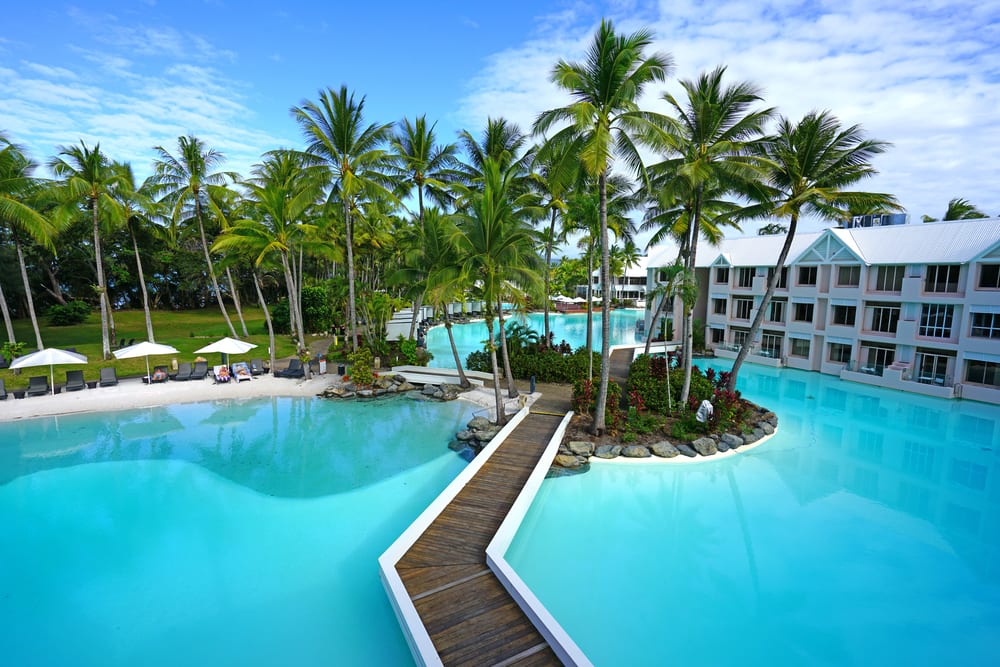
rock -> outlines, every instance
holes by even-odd
[[[616,458],[621,454],[622,448],[620,445],[615,445],[603,444],[596,447],[594,454],[597,458],[608,459]]]
[[[412,391],[416,389],[415,385],[412,384],[404,380],[403,382],[396,385],[399,392],[405,392]]]
[[[678,448],[668,441],[663,441],[652,444],[651,448],[652,454],[658,457],[665,458],[671,458],[676,457],[679,453]]]
[[[421,393],[427,396],[432,396],[439,390],[437,386],[429,384],[427,384],[422,389]]]
[[[431,395],[433,398],[438,399],[444,399],[445,394],[442,390],[438,389],[434,391],[433,391]]]
[[[496,427],[492,427],[485,430],[475,432],[476,438],[482,441],[487,442],[493,439],[500,430],[500,429]]]
[[[621,449],[621,455],[628,458],[647,458],[651,456],[649,449],[642,445],[627,445]]]
[[[710,456],[717,453],[718,450],[715,441],[709,437],[702,437],[695,440],[691,443],[694,450],[703,456]]]
[[[729,433],[726,433],[722,435],[720,442],[726,444],[728,448],[738,448],[744,444],[743,438],[737,435]]]
[[[772,427],[776,427],[778,422],[778,418],[776,414],[767,410],[761,417],[762,420],[768,422]]]
[[[456,435],[457,440],[462,442],[466,442],[473,439],[474,435],[472,431],[468,430],[461,430]]]
[[[690,444],[684,443],[676,446],[679,453],[687,457],[692,457],[692,458],[697,456],[697,452],[692,448]]]
[[[554,462],[555,465],[565,468],[576,468],[583,464],[586,461],[581,461],[580,457],[572,455],[566,455],[560,454],[555,457]]]
[[[587,441],[570,441],[567,446],[572,453],[576,455],[590,457],[594,452],[594,443]]]
[[[494,426],[486,417],[478,416],[470,420],[467,425],[468,429],[474,431],[479,431],[491,428]]]
[[[728,444],[721,440],[720,439],[717,443],[718,452],[726,452],[730,450],[730,448]]]
[[[743,435],[743,440],[745,445],[751,444],[760,440],[763,436],[763,432],[756,428],[753,432],[749,433]]]
[[[774,428],[771,424],[766,421],[760,421],[757,426],[762,430],[765,435],[770,435],[774,433]]]

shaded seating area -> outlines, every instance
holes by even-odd
[[[251,370],[247,362],[237,362],[231,365],[231,373],[233,378],[238,382],[247,381],[252,379],[252,375]]]
[[[33,376],[29,378],[29,385],[26,391],[26,396],[38,396],[50,393],[50,388],[48,378],[47,376]]]
[[[118,384],[118,380],[115,367],[104,367],[100,369],[99,386],[103,387],[114,386]]]
[[[301,362],[298,358],[292,358],[289,363],[288,367],[285,369],[274,373],[274,377],[290,378],[295,379],[300,378],[304,378],[305,372]]]
[[[150,377],[143,378],[146,383],[153,384],[166,382],[169,378],[167,366],[155,366]]]
[[[196,361],[192,369],[189,379],[192,380],[202,380],[206,378],[209,370],[207,362],[203,361]]]
[[[252,359],[250,363],[250,371],[252,376],[258,376],[263,374],[267,372],[264,368],[262,359]]]
[[[191,363],[187,362],[181,362],[178,366],[178,370],[174,373],[169,375],[171,380],[180,381],[190,381],[193,368]]]
[[[66,372],[65,392],[83,390],[86,386],[82,370],[70,370]]]
[[[229,368],[225,365],[218,365],[213,368],[213,378],[216,383],[228,383],[231,379]]]

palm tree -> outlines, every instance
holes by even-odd
[[[488,333],[488,342],[494,379],[494,385],[498,425],[506,422],[500,391],[499,372],[495,343],[494,318],[502,306],[501,301],[513,286],[533,292],[540,283],[538,255],[534,250],[536,240],[531,230],[524,221],[523,202],[511,196],[516,176],[514,170],[502,168],[494,158],[488,158],[483,162],[481,188],[465,193],[468,206],[458,217],[459,229],[456,239],[462,271],[474,284],[474,291],[484,303],[484,315]]]
[[[357,102],[353,93],[349,93],[345,85],[338,92],[328,89],[320,92],[319,103],[307,101],[299,107],[293,107],[292,113],[307,139],[307,151],[322,158],[326,164],[333,182],[332,194],[341,203],[345,233],[349,294],[348,303],[352,350],[358,350],[353,228],[352,220],[358,208],[359,201],[368,196],[391,196],[388,187],[391,181],[387,173],[390,162],[389,155],[380,147],[388,140],[391,125],[373,123],[364,125],[364,96]]]
[[[0,133],[0,222],[10,230],[17,255],[30,318],[36,338],[37,349],[44,348],[34,307],[33,298],[24,258],[21,239],[24,235],[38,243],[51,248],[56,229],[48,218],[39,213],[34,204],[42,183],[31,175],[37,165],[27,157],[21,148],[11,143],[4,135]],[[16,341],[6,297],[0,289],[0,302],[8,339],[13,345]]]
[[[113,163],[112,168],[119,173],[119,179],[111,194],[121,209],[123,218],[132,243],[136,264],[138,280],[141,290],[147,335],[149,342],[155,342],[154,332],[151,319],[151,312],[138,241],[138,236],[149,231],[155,235],[162,230],[153,220],[157,213],[157,206],[149,179],[138,186],[130,163]]]
[[[714,189],[716,195],[744,191],[761,177],[760,159],[752,153],[763,135],[765,124],[774,112],[770,109],[751,110],[752,106],[761,101],[759,90],[752,84],[741,82],[730,85],[723,84],[724,67],[720,67],[693,80],[681,80],[681,85],[687,96],[683,102],[668,93],[663,96],[677,116],[677,122],[671,126],[667,134],[667,145],[672,155],[660,166],[681,181],[691,203],[685,250],[684,264],[688,273],[693,275],[696,265],[697,243],[700,238],[706,188]],[[693,307],[685,307],[683,348],[685,377],[680,399],[686,404],[690,387],[693,352]]]
[[[949,201],[947,209],[943,218],[944,221],[950,221],[970,219],[981,219],[989,217],[971,203],[964,199],[960,198],[955,198]]]
[[[775,235],[784,234],[788,232],[787,226],[773,222],[763,225],[758,231],[758,235],[762,236],[769,235]]]
[[[91,216],[93,229],[93,239],[98,293],[100,305],[102,337],[102,358],[109,359],[111,355],[111,337],[109,333],[110,303],[107,293],[101,246],[101,213],[108,217],[121,218],[121,210],[112,194],[122,178],[101,150],[99,143],[91,150],[82,140],[79,146],[58,148],[60,157],[53,158],[49,164],[51,170],[62,182],[57,194],[64,203],[62,215],[70,215],[79,203],[83,203]]]
[[[728,390],[735,390],[738,373],[750,349],[750,342],[756,339],[794,239],[798,220],[802,213],[811,213],[826,220],[836,220],[842,217],[845,209],[858,206],[878,206],[888,210],[900,210],[899,204],[893,195],[844,190],[859,181],[877,173],[870,163],[874,156],[885,151],[891,145],[886,142],[865,138],[860,125],[843,128],[837,118],[828,112],[811,112],[795,125],[785,117],[779,120],[777,134],[762,145],[763,155],[769,162],[768,184],[771,189],[770,195],[758,207],[763,216],[789,217],[788,231],[763,297],[750,328],[746,344],[742,346],[734,363],[728,383]]]
[[[604,286],[610,285],[607,221],[607,177],[614,155],[620,155],[628,168],[638,172],[645,179],[645,171],[636,141],[652,140],[657,130],[667,123],[664,117],[639,109],[637,102],[648,83],[665,81],[672,64],[670,55],[660,53],[646,58],[644,52],[652,44],[652,34],[644,29],[629,35],[617,35],[611,22],[603,19],[584,63],[559,62],[554,69],[551,79],[576,100],[568,106],[543,112],[535,122],[534,132],[544,134],[557,123],[570,124],[554,136],[553,140],[564,141],[571,137],[582,138],[581,160],[587,173],[597,179],[600,200],[601,280]],[[610,364],[610,303],[608,289],[602,291],[602,356],[601,379],[592,429],[595,435],[604,432]]]
[[[154,148],[159,157],[154,163],[154,175],[151,182],[163,193],[162,201],[170,205],[173,221],[178,224],[191,209],[198,228],[202,250],[215,297],[233,338],[239,338],[226,309],[210,254],[204,224],[205,209],[208,205],[207,187],[211,185],[223,185],[228,180],[235,180],[235,174],[213,171],[224,159],[223,154],[204,145],[200,139],[189,135],[179,137],[176,157],[160,145]]]

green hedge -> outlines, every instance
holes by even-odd
[[[533,348],[527,348],[510,353],[511,370],[515,378],[526,380],[534,376],[537,382],[570,383],[587,376],[588,369],[586,349],[582,347],[571,354],[565,355],[557,351],[549,350],[540,351]],[[491,373],[492,371],[489,353],[485,351],[475,351],[467,357],[465,366],[469,370]],[[600,354],[593,351],[593,372],[595,377],[599,377],[601,365]],[[498,364],[502,362],[498,356]]]
[[[652,357],[648,355],[641,355],[631,364],[628,380],[628,393],[637,392],[646,407],[662,414],[669,414],[667,371],[666,362],[662,357]],[[703,400],[712,398],[714,391],[712,383],[696,366],[692,371],[689,401],[697,405]],[[684,378],[684,369],[677,368],[669,371],[669,394],[674,412],[686,407],[679,404]]]

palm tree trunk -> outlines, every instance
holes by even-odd
[[[587,301],[586,310],[586,335],[585,342],[588,359],[588,381],[593,381],[592,354],[593,350],[592,331],[592,284],[593,262],[593,243],[591,242],[588,254],[587,287],[585,292]]]
[[[752,343],[755,339],[761,327],[768,307],[779,280],[793,241],[797,225],[797,214],[793,213],[790,218],[789,228],[777,260],[775,270],[768,281],[766,290],[758,310],[751,325],[746,341],[740,350],[733,364],[727,385],[728,391],[735,391],[738,373],[749,352]]]
[[[693,304],[684,303],[684,366],[685,372],[680,399],[682,406],[686,404],[689,398],[693,361]],[[694,275],[696,260],[697,245],[699,234],[702,193],[702,186],[699,186],[695,198],[695,204],[689,230],[689,254],[687,258],[686,267],[690,274]]]
[[[658,318],[662,311],[663,311],[668,298],[673,299],[669,293],[663,293],[651,319],[650,326],[647,332],[644,350],[644,354],[649,355],[653,336],[653,330],[656,324]],[[663,344],[667,344],[665,340]]]
[[[44,347],[33,303],[33,299],[20,241],[15,231],[14,239],[22,280],[24,287],[29,314],[36,338],[37,349],[40,350]],[[16,342],[6,305],[6,301],[4,299],[4,310],[5,324],[7,325],[9,338],[12,343]]]
[[[228,315],[221,293],[208,248],[206,236],[202,222],[201,207],[197,191],[195,194],[195,209],[203,252],[213,289],[214,294],[223,316],[233,338],[238,338],[236,331]]]
[[[144,279],[144,274],[139,251],[135,234],[130,227],[130,234],[132,239],[137,268],[137,272],[142,294],[144,311],[145,322],[147,330],[147,338],[149,342],[155,342],[148,296],[148,291]]]
[[[503,319],[502,300],[498,305],[499,336],[505,375],[507,382],[507,394],[509,399],[518,396],[518,392],[516,388],[510,364],[509,352],[506,341],[505,330],[505,324]]]
[[[422,306],[423,296],[422,292],[412,303],[413,310],[411,320],[409,334],[410,339],[415,339],[417,321],[419,310]]]
[[[101,317],[102,349],[102,359],[107,360],[111,357],[108,321],[109,309],[109,303],[107,299],[101,249],[98,210],[98,203],[95,198],[91,203],[93,226],[95,260],[97,276]]]
[[[296,351],[305,349],[304,333],[301,321],[295,314],[295,300],[296,284],[290,264],[287,252],[281,252],[280,254],[288,295],[289,303],[290,323],[293,335],[296,339]]]
[[[597,399],[597,404],[591,431],[594,435],[602,435],[606,428],[606,406],[610,373],[610,305],[609,294],[610,272],[610,254],[607,217],[607,190],[606,186],[607,170],[605,169],[599,176],[601,247],[602,322],[602,337],[600,383]]]
[[[237,287],[232,277],[230,268],[227,266],[225,270],[238,318],[240,322],[244,337],[248,339],[249,335],[242,312]]]
[[[2,313],[6,330],[8,341],[12,344],[16,342],[9,310],[5,295],[2,290],[2,286],[0,286],[0,310]]]
[[[494,339],[493,322],[492,313],[486,313],[486,322],[488,333],[491,362],[492,366],[496,411],[496,425],[502,425],[506,423],[506,417],[502,400],[499,379],[499,373],[498,362],[496,352],[496,347],[493,343]]]
[[[260,285],[259,278],[255,270],[253,277],[255,287],[264,316],[269,335],[269,348],[270,364],[269,368],[273,369],[276,367],[275,344],[275,337],[272,320]]]
[[[465,390],[472,386],[465,374],[457,349],[452,330],[452,324],[447,309],[447,304],[445,304],[444,313],[444,322],[451,347],[456,369],[458,373],[460,386]]]
[[[544,320],[544,344],[548,346],[550,338],[550,320],[549,322],[551,286],[550,275],[551,260],[557,214],[555,208],[552,208],[551,215],[549,233],[546,240],[545,259],[544,292],[545,296],[543,322]]]
[[[350,216],[349,204],[345,198],[344,205],[345,229],[348,272],[349,303],[348,303],[350,327],[352,351],[357,353],[358,347],[356,320],[355,273],[353,247],[353,237]]]

